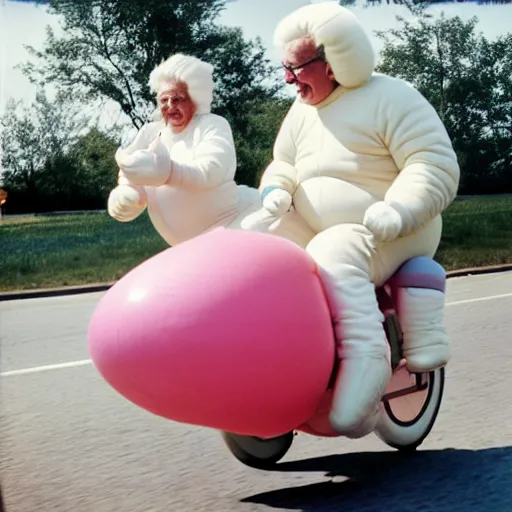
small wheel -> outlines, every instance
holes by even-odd
[[[228,448],[237,460],[252,468],[264,470],[273,468],[274,465],[285,456],[293,442],[294,436],[293,432],[288,433],[278,437],[266,439],[223,432],[221,434]]]
[[[426,385],[419,391],[413,393],[384,400],[381,406],[381,416],[375,430],[375,434],[390,447],[403,451],[413,451],[422,444],[432,429],[437,417],[443,396],[445,377],[445,369],[441,368],[425,374],[411,374],[404,368],[398,371],[402,374],[393,377],[402,389],[407,387],[407,381],[413,385],[415,380],[420,378],[426,380]]]

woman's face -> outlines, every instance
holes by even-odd
[[[164,120],[167,125],[171,125],[173,131],[178,133],[184,130],[193,118],[196,111],[196,107],[189,95],[187,85],[181,82],[168,82],[163,85],[159,91],[157,97],[161,113]]]

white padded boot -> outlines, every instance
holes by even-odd
[[[444,324],[445,294],[438,290],[423,288],[398,288],[396,297],[397,305],[397,311],[404,338],[404,356],[407,360],[407,368],[413,372],[421,372],[432,371],[446,365],[450,358],[450,350],[448,336]]]

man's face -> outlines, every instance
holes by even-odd
[[[290,42],[285,48],[283,64],[285,67],[285,81],[289,84],[296,84],[297,92],[302,101],[311,105],[316,105],[325,99],[335,89],[335,83],[333,74],[330,68],[325,61],[317,56],[317,49],[313,39],[305,38]]]
[[[158,92],[158,102],[162,116],[166,124],[170,124],[174,132],[178,133],[184,130],[188,125],[196,112],[196,108],[188,93],[188,89],[186,84],[179,82],[170,82],[165,84]]]

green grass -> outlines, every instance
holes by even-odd
[[[131,223],[120,223],[112,219],[106,214],[97,214],[54,216],[41,216],[0,221],[0,244],[2,255],[0,282],[0,291],[28,289],[114,281],[143,260],[167,247],[165,243],[155,231],[146,213]]]
[[[442,240],[435,258],[448,270],[512,263],[512,195],[498,196],[466,199],[455,201],[443,216],[444,223]]]
[[[8,220],[4,219],[0,224],[1,271],[0,278],[0,290],[6,291],[114,281],[138,264],[168,246],[156,233],[146,213],[131,223],[118,223],[105,214],[86,214],[88,215],[38,216]],[[436,258],[447,270],[512,262],[512,196],[497,196],[456,201],[444,215],[444,235]]]

